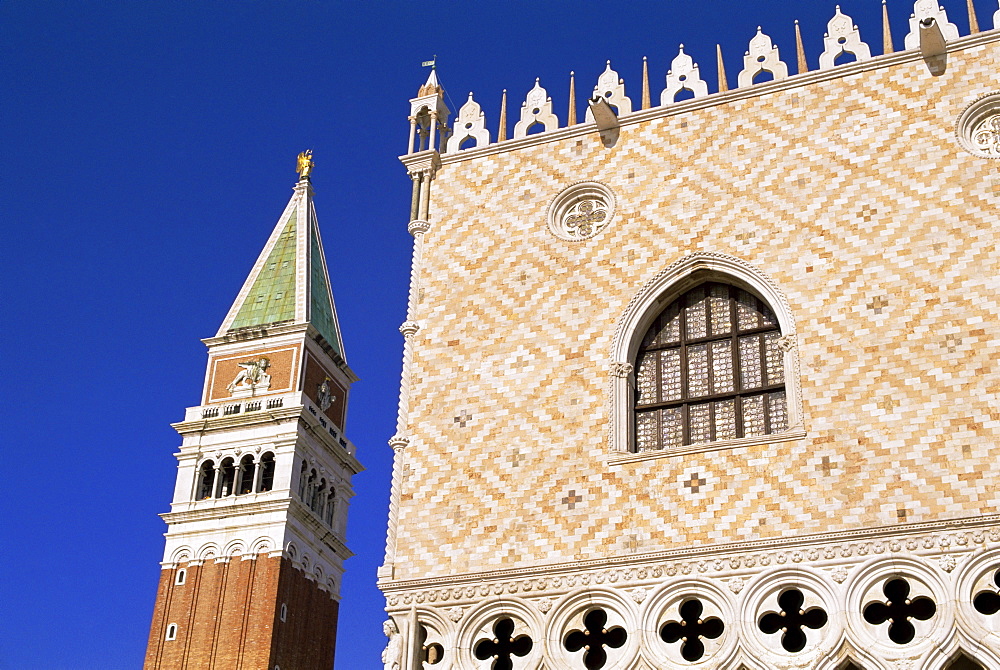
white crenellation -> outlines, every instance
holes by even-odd
[[[542,124],[545,131],[554,130],[559,127],[558,119],[552,108],[552,102],[545,89],[540,86],[539,79],[536,79],[534,87],[529,91],[521,108],[521,118],[515,125],[513,133],[513,139],[526,137],[530,128],[537,124]]]
[[[834,67],[837,58],[844,53],[853,54],[857,61],[867,60],[871,58],[870,50],[867,44],[861,40],[860,33],[850,16],[843,14],[838,4],[834,17],[828,22],[827,31],[824,37],[824,50],[819,59],[821,69],[826,69]]]
[[[611,68],[611,62],[607,61],[605,71],[599,76],[597,84],[593,91],[593,99],[602,98],[611,106],[617,109],[617,115],[621,116],[632,112],[632,100],[626,96],[624,82],[616,71]],[[593,112],[588,108],[586,115],[586,122],[590,123],[594,122]]]
[[[920,22],[932,18],[940,28],[945,41],[949,41],[960,38],[959,31],[956,25],[948,21],[947,13],[943,6],[939,5],[937,0],[915,0],[913,13],[909,20],[909,33],[905,36],[904,46],[905,50],[920,48]]]
[[[788,75],[787,65],[780,60],[778,47],[774,46],[770,37],[762,32],[758,26],[757,33],[749,42],[749,48],[744,57],[744,67],[738,76],[738,87],[744,87],[753,85],[755,77],[764,71],[772,74],[774,80],[786,79]]]
[[[1000,8],[994,13],[993,20],[993,25],[994,29],[1000,29]],[[1000,3],[997,4],[1000,5]]]
[[[448,151],[459,151],[463,142],[470,138],[475,139],[475,147],[486,146],[491,142],[489,132],[485,125],[485,115],[480,106],[473,98],[473,93],[470,91],[468,100],[460,109],[457,116],[452,137],[448,141]]]
[[[449,113],[440,95],[429,95],[411,100],[411,153],[430,148],[431,113],[437,121],[442,152],[457,153],[462,142],[471,137],[476,139],[476,149],[491,143],[483,111],[470,92],[469,99],[461,109],[452,130],[445,127]],[[832,69],[842,53],[853,54],[858,62],[873,59],[869,45],[861,40],[860,33],[850,16],[842,13],[839,4],[824,36],[824,50],[820,56],[820,70]],[[754,78],[762,72],[770,72],[776,81],[789,77],[787,64],[780,60],[778,49],[759,27],[744,56],[744,67],[738,76],[737,88],[752,86]],[[672,62],[660,100],[660,106],[670,105],[681,90],[688,89],[698,98],[711,95],[706,82],[701,79],[698,66],[682,47]],[[520,120],[515,124],[513,139],[526,138],[528,129],[540,122],[546,132],[560,128],[558,118],[552,111],[551,100],[537,82],[522,105]],[[945,41],[960,38],[957,26],[949,22],[945,9],[934,0],[916,0],[905,45],[907,49],[919,48],[920,21],[932,17],[940,27]],[[609,60],[594,90],[594,97],[602,97],[618,110],[618,117],[632,112],[632,102],[625,94],[624,82],[611,67]],[[994,28],[1000,29],[1000,9],[993,16]],[[585,121],[594,122],[592,113],[588,108]]]
[[[674,102],[678,93],[686,89],[691,91],[696,98],[708,95],[708,87],[706,82],[701,79],[698,65],[693,61],[692,57],[684,52],[683,44],[680,44],[678,55],[672,60],[671,67],[666,76],[666,86],[661,94],[660,105],[667,105]]]

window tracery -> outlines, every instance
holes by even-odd
[[[763,301],[744,289],[720,282],[707,282],[690,289],[667,306],[656,318],[644,336],[635,361],[635,450],[642,451],[666,449],[692,444],[771,434],[786,430],[789,424],[784,379],[784,352],[779,324],[773,312]]]
[[[584,182],[570,186],[559,194],[553,201],[548,214],[548,222],[551,232],[561,239],[573,241],[588,239],[595,236],[611,222],[614,213],[615,199],[613,192],[606,185],[596,182]]]

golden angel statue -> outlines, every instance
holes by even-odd
[[[312,158],[312,150],[307,150],[300,153],[297,158],[297,172],[301,178],[308,178],[314,165]]]

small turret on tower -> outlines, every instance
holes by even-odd
[[[407,153],[410,154],[430,150],[442,153],[446,150],[448,135],[448,120],[451,112],[443,100],[445,92],[437,77],[435,61],[430,61],[431,71],[426,81],[418,90],[417,96],[410,100],[411,108],[409,119],[410,123],[410,136]]]

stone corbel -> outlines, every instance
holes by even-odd
[[[415,237],[426,233],[430,228],[430,223],[424,220],[418,219],[413,219],[408,225],[407,229],[410,234]]]
[[[403,335],[405,339],[409,339],[419,331],[420,327],[417,322],[407,320],[399,328],[399,330]]]
[[[411,177],[416,173],[421,173],[427,178],[433,178],[437,170],[441,167],[440,155],[438,151],[434,149],[429,149],[400,157],[400,161],[403,163]]]

